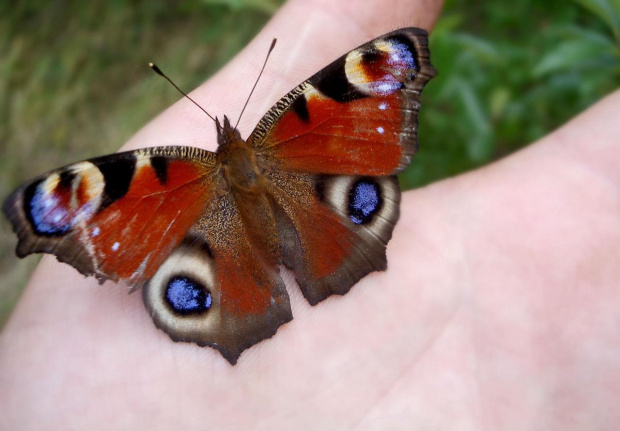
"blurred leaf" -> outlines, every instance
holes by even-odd
[[[461,25],[463,20],[462,15],[453,13],[451,14],[444,14],[440,20],[436,24],[430,36],[432,41],[433,38],[439,37],[457,29]]]
[[[599,17],[602,21],[606,23],[614,35],[615,39],[620,43],[620,0],[573,0],[577,3],[581,5],[588,10]]]
[[[469,34],[461,33],[454,33],[453,38],[454,42],[462,49],[475,56],[480,61],[487,61],[494,62],[500,60],[502,57],[496,46],[491,42]]]
[[[533,73],[536,78],[545,75],[561,70],[575,69],[595,66],[614,65],[617,47],[611,40],[604,38],[593,38],[569,40],[561,43],[554,49],[546,54],[535,67]]]
[[[471,133],[466,143],[470,160],[477,161],[483,161],[489,156],[491,140],[492,140],[492,130],[488,115],[485,110],[484,105],[480,97],[471,87],[462,82],[458,87],[458,95],[464,109],[468,123],[471,129]]]
[[[490,102],[490,113],[492,118],[497,118],[501,117],[504,113],[509,103],[511,97],[509,88],[505,87],[498,87],[491,93]]]
[[[280,0],[201,0],[207,6],[227,6],[234,10],[247,9],[253,9],[270,14],[274,13],[283,2]]]

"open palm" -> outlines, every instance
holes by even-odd
[[[404,194],[400,219],[388,248],[389,271],[368,275],[348,294],[310,307],[298,290],[290,273],[284,272],[295,320],[279,329],[277,336],[246,351],[233,368],[214,350],[172,341],[152,324],[139,295],[126,295],[126,288],[109,283],[102,287],[52,258],[44,258],[0,338],[0,426],[4,429],[309,429],[561,429],[608,430],[620,422],[617,404],[620,392],[620,156],[620,93],[615,93],[550,136],[516,154],[483,169]],[[239,129],[247,133],[277,98],[348,49],[399,26],[414,25],[431,28],[442,4],[432,0],[371,0],[362,9],[345,0],[318,2],[290,1],[244,52],[192,95],[207,107],[217,107],[217,114],[238,112],[248,91],[237,91],[240,73],[257,72],[271,38],[278,35],[280,43]],[[125,149],[182,142],[215,149],[215,127],[183,99],[138,133]]]

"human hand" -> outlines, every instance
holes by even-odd
[[[103,287],[50,257],[44,258],[0,338],[0,425],[6,429],[173,429],[384,429],[388,428],[603,429],[619,422],[614,406],[620,387],[619,344],[620,267],[614,260],[620,253],[620,155],[614,146],[620,137],[620,96],[617,92],[560,130],[532,146],[489,167],[403,195],[400,219],[388,248],[388,272],[368,275],[344,297],[335,297],[311,308],[285,273],[295,319],[279,329],[276,336],[246,351],[233,368],[214,350],[172,341],[157,329],[144,311],[140,295],[126,295],[126,288],[109,283]],[[274,34],[280,41],[239,128],[246,133],[280,96],[346,50],[397,27],[414,25],[430,29],[439,12],[440,2],[417,0],[368,1],[362,8],[347,1],[317,2],[290,1],[247,49],[192,96],[217,115],[238,112],[248,92],[238,91],[240,74],[255,75]],[[215,150],[214,125],[186,100],[182,100],[137,134],[124,149],[182,142]]]

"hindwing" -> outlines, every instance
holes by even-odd
[[[231,194],[227,194],[211,201],[201,218],[190,230],[183,242],[163,263],[153,278],[144,288],[143,295],[146,307],[150,312],[157,327],[168,333],[173,340],[194,342],[202,346],[207,345],[218,349],[226,359],[233,364],[244,350],[274,334],[278,327],[292,319],[288,295],[275,263],[269,266],[261,257],[260,252],[252,244],[238,207]]]

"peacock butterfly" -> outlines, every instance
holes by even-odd
[[[400,189],[395,175],[407,167],[417,148],[417,120],[420,92],[436,72],[430,63],[426,30],[406,27],[375,39],[344,55],[289,92],[268,111],[245,142],[225,115],[222,123],[216,121],[218,152],[183,146],[156,147],[124,152],[80,162],[46,173],[22,185],[7,200],[3,208],[19,239],[16,252],[19,257],[38,252],[53,254],[87,276],[124,283],[133,289],[142,287],[144,303],[156,325],[175,340],[214,347],[233,365],[244,350],[271,336],[292,317],[288,295],[278,270],[280,263],[293,271],[304,296],[313,306],[333,294],[345,295],[366,274],[387,269],[386,248],[399,215]]]

